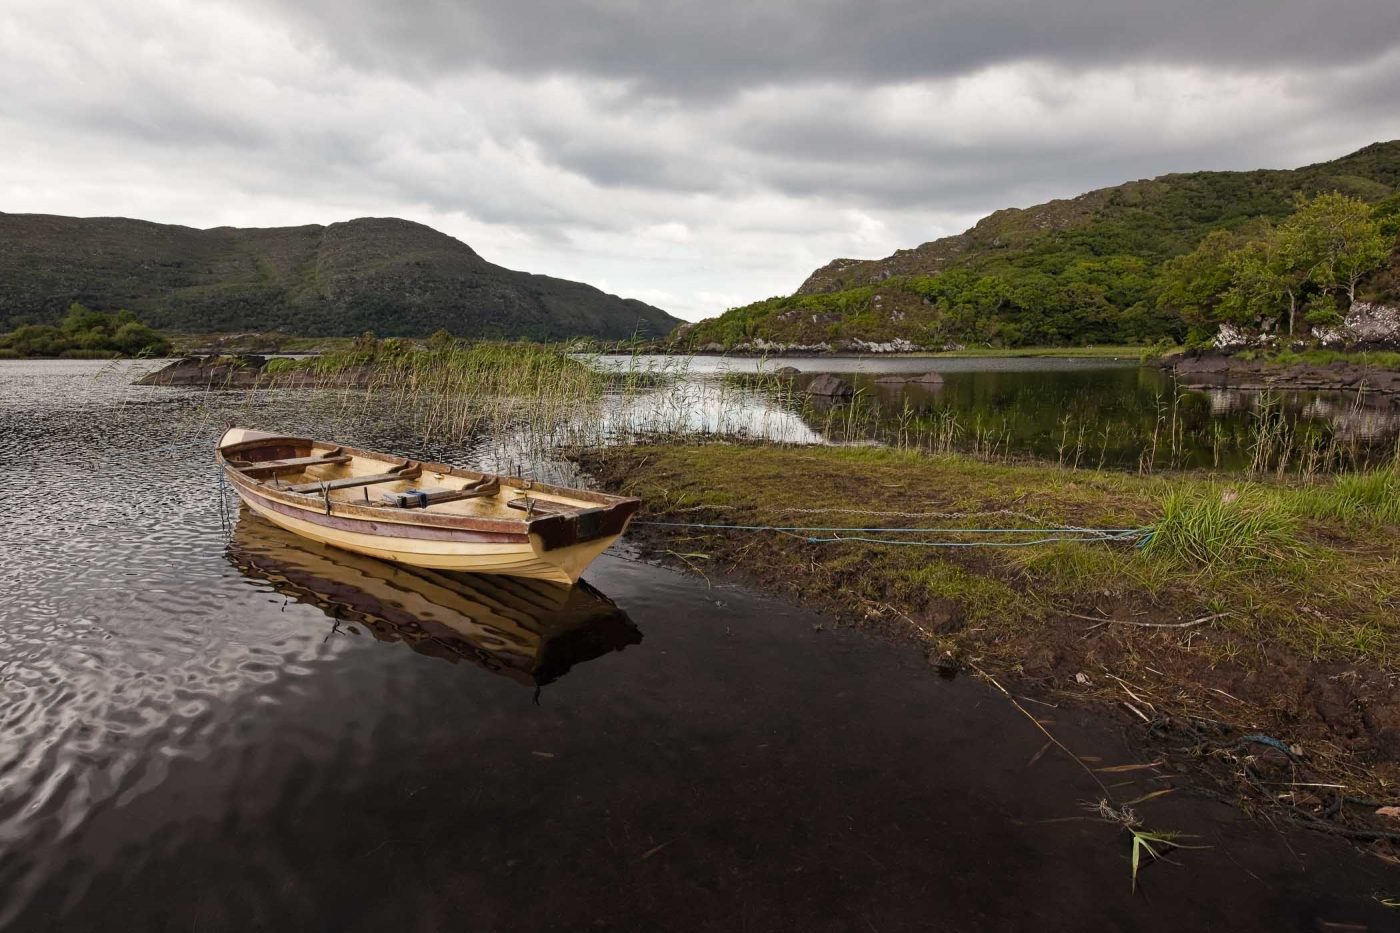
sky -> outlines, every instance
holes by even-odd
[[[241,0],[0,0],[0,211],[130,217],[195,226],[283,226],[387,215],[414,219],[455,236],[500,265],[584,281],[692,320],[796,288],[811,271],[836,257],[874,258],[964,229],[989,212],[1175,171],[1297,167],[1400,136],[1400,3],[1395,0],[736,0]]]

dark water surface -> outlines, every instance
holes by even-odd
[[[78,364],[0,365],[0,468],[16,480],[0,506],[0,927],[18,930],[500,930],[527,929],[896,930],[1319,930],[1325,921],[1394,930],[1398,916],[1376,900],[1400,892],[1400,879],[1383,865],[1326,836],[1275,833],[1218,804],[1176,793],[1139,806],[1149,828],[1193,833],[1200,848],[1144,869],[1138,894],[1131,893],[1126,834],[1087,813],[1099,791],[1070,760],[1040,751],[1045,738],[999,694],[969,679],[940,680],[917,651],[831,628],[823,618],[718,581],[707,583],[613,555],[600,559],[574,594],[492,579],[417,574],[290,541],[246,514],[226,536],[209,450],[223,414],[176,390],[129,391]],[[1031,705],[1070,747],[1106,766],[1139,760],[1113,725],[1077,713]],[[306,428],[305,402],[269,398],[251,412],[264,424]],[[347,439],[422,454],[414,439],[379,426]],[[1113,775],[1122,800],[1162,787],[1144,771]]]
[[[730,391],[690,392],[691,427],[728,428],[787,441],[843,440],[854,408],[855,439],[900,443],[936,440],[952,449],[1053,460],[1087,468],[1205,468],[1235,470],[1250,466],[1261,433],[1288,438],[1294,466],[1310,452],[1347,469],[1396,457],[1400,438],[1400,398],[1334,392],[1180,388],[1162,369],[1126,359],[846,357],[774,358],[604,356],[597,364],[617,372],[682,374],[685,381],[709,387],[722,382]],[[856,402],[807,410],[802,390],[817,373],[836,373],[858,391]],[[931,373],[941,376],[941,384],[899,383],[880,377]],[[789,384],[771,377],[780,365],[801,371]],[[731,409],[727,422],[716,410]]]

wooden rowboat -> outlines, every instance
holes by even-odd
[[[335,444],[235,427],[226,431],[217,445],[216,460],[244,503],[267,520],[303,537],[369,556],[424,568],[515,575],[573,585],[588,565],[623,533],[641,500],[463,470],[439,463],[419,462]]]
[[[406,644],[416,652],[452,662],[465,661],[524,684],[538,687],[552,682],[574,666],[639,643],[643,635],[617,605],[583,581],[572,587],[540,580],[423,569],[377,560],[294,535],[250,513],[241,517],[229,543],[227,558],[247,577],[267,583],[291,600],[316,606],[339,625],[364,627],[379,641]]]

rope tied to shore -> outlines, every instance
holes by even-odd
[[[1088,528],[1072,526],[1050,526],[1003,528],[918,527],[913,528],[756,525],[636,520],[635,525],[706,530],[779,533],[802,539],[809,543],[865,543],[904,546],[961,548],[980,547],[1023,547],[1062,542],[1134,542],[1140,546],[1153,533],[1150,527],[1122,528]],[[874,537],[873,536],[906,535],[1034,535],[1039,536],[1029,541],[995,540],[961,541]]]

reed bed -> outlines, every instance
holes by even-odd
[[[522,343],[460,343],[440,341],[421,346],[395,340],[359,340],[349,350],[303,360],[274,360],[267,366],[265,385],[255,392],[313,387],[321,391],[320,406],[338,419],[352,420],[370,413],[398,413],[404,428],[416,431],[422,437],[458,441],[485,433],[522,433],[552,439],[563,426],[602,397],[607,380],[600,372],[558,348]]]
[[[771,363],[754,373],[700,374],[689,357],[609,356],[522,343],[405,342],[361,339],[343,351],[305,360],[273,360],[259,388],[247,392],[244,408],[255,408],[284,391],[296,391],[300,406],[327,432],[353,437],[357,425],[387,420],[429,445],[493,446],[495,464],[549,461],[557,448],[734,439],[790,444],[875,445],[933,456],[964,455],[991,462],[1047,461],[1062,469],[1154,474],[1201,467],[1261,479],[1324,483],[1331,477],[1400,467],[1400,443],[1386,452],[1360,437],[1287,411],[1283,399],[1266,395],[1255,400],[1246,425],[1200,418],[1201,398],[1178,392],[1158,397],[1152,417],[1102,418],[1068,411],[1050,431],[1014,410],[961,412],[949,406],[912,404],[907,393],[892,399],[863,389],[841,403],[808,396],[803,380],[780,374]],[[1355,508],[1396,509],[1384,480],[1344,479]],[[1339,421],[1364,419],[1367,410],[1359,396]],[[1329,497],[1326,508],[1345,508]]]

